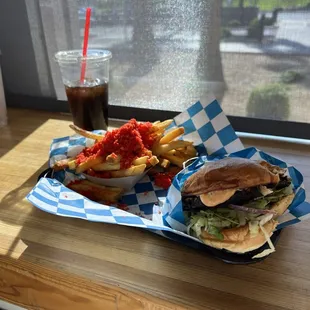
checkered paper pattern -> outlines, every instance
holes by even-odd
[[[310,218],[310,203],[305,201],[306,195],[303,184],[303,176],[297,169],[281,160],[265,153],[253,147],[233,153],[215,156],[202,156],[185,169],[180,172],[173,181],[172,185],[169,189],[163,210],[163,217],[169,226],[179,231],[186,231],[186,227],[184,223],[184,218],[182,206],[181,189],[186,179],[191,175],[197,171],[204,165],[210,161],[218,160],[227,157],[236,157],[247,158],[255,160],[264,160],[274,165],[287,169],[287,175],[291,178],[294,187],[295,197],[288,210],[278,219],[279,223],[276,229],[279,229],[298,223],[303,220]]]
[[[71,157],[75,156],[79,153],[86,147],[92,146],[95,141],[91,139],[87,139],[76,134],[77,135],[68,136],[54,139],[50,147],[49,160],[49,167],[52,167],[57,161]],[[104,133],[104,130],[97,130],[93,132],[100,133]]]
[[[169,127],[179,126],[177,127],[184,127],[185,131],[183,138],[184,140],[193,141],[199,154],[206,154],[214,156],[227,154],[238,150],[243,149],[243,145],[229,122],[225,114],[217,101],[215,99],[208,103],[198,101],[184,112],[175,117],[173,124]]]
[[[28,200],[41,209],[54,214],[62,216],[74,217],[89,220],[115,224],[128,225],[140,227],[146,227],[150,229],[160,229],[163,227],[155,223],[150,220],[134,214],[125,211],[115,207],[96,203],[73,191],[64,186],[62,183],[54,179],[42,178],[28,196]]]
[[[192,174],[204,160],[215,160],[233,153],[227,156],[235,156],[252,158],[257,153],[263,158],[271,163],[278,164],[278,160],[258,150],[254,151],[243,150],[243,146],[217,101],[212,100],[198,102],[176,117],[171,127],[181,126],[185,128],[184,139],[193,141],[201,157],[193,164],[178,174],[168,192],[156,186],[152,180],[147,176],[140,180],[130,192],[126,192],[121,202],[127,206],[126,210],[122,210],[114,206],[105,205],[91,201],[83,196],[68,189],[65,185],[71,181],[80,177],[69,171],[62,171],[54,174],[54,179],[42,178],[26,197],[35,206],[47,212],[61,216],[73,217],[91,221],[139,227],[159,231],[169,231],[200,242],[200,241],[184,233],[185,229],[182,208],[180,189],[186,176]],[[53,166],[56,161],[77,155],[85,146],[91,146],[95,141],[76,135],[54,139],[51,143],[49,165]],[[283,227],[296,223],[306,218],[310,212],[308,203],[304,203],[305,193],[302,187],[302,176],[295,168],[289,167],[290,174],[293,179],[297,195],[288,213],[283,216]],[[281,161],[280,165],[287,165]]]
[[[196,238],[189,236],[183,232],[175,230],[163,224],[162,220],[161,207],[159,204],[153,205],[153,213],[152,220],[136,215],[132,212],[128,212],[112,206],[109,206],[94,202],[79,194],[69,189],[57,180],[48,178],[42,178],[31,191],[28,195],[27,198],[33,205],[46,212],[60,216],[77,218],[95,222],[99,222],[143,228],[151,230],[155,232],[168,231],[173,233],[193,240],[199,242]],[[162,198],[158,195],[159,203]]]

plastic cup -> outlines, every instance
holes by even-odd
[[[108,94],[109,72],[109,60],[112,56],[111,52],[107,50],[99,50],[89,49],[85,57],[82,56],[82,50],[61,51],[55,54],[55,58],[59,65],[69,104],[73,119],[74,124],[86,130],[93,130],[100,129],[107,130],[108,122]],[[86,65],[85,77],[81,80],[81,69]]]

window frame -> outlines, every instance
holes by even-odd
[[[235,131],[250,133],[261,135],[268,135],[304,139],[310,140],[310,124],[299,122],[262,119],[227,115],[228,118]],[[24,108],[54,112],[70,113],[68,102],[53,98],[39,97],[15,94],[10,93],[6,93],[6,98],[8,107],[19,108]],[[135,118],[140,121],[150,121],[163,120],[173,118],[177,115],[182,112],[140,108],[132,107],[109,105],[109,118],[127,120],[133,118]]]
[[[20,2],[14,1],[0,1],[0,35],[3,39],[0,43],[0,48],[3,52],[2,59],[3,70],[5,67],[10,82],[14,81],[14,77],[21,72],[22,76],[25,81],[24,85],[11,85],[11,90],[6,85],[6,75],[3,76],[6,95],[7,107],[34,109],[55,112],[69,112],[68,102],[56,99],[56,95],[55,91],[48,92],[47,89],[56,82],[62,84],[60,75],[56,79],[52,79],[52,75],[61,73],[47,70],[51,67],[49,62],[54,60],[47,56],[52,55],[54,51],[60,48],[69,49],[74,48],[78,43],[76,39],[74,42],[76,28],[74,25],[63,34],[64,39],[55,38],[56,42],[47,44],[42,23],[42,18],[47,18],[47,14],[51,14],[55,5],[63,14],[63,18],[72,18],[72,13],[69,9],[76,0],[53,0],[53,4],[46,0],[39,2],[35,0],[21,0]],[[310,123],[251,118],[250,117],[232,116],[228,115],[229,120],[236,131],[258,134],[289,137],[293,138],[310,139]],[[180,112],[149,109],[132,107],[110,105],[109,110],[109,118],[125,119],[136,118],[142,121],[148,120],[151,121],[162,120],[176,116]],[[45,55],[42,56],[40,63],[38,63],[38,56],[32,45],[35,36],[36,40],[41,42],[40,51],[45,51]],[[38,17],[35,21],[35,25],[39,25],[42,29],[34,28],[30,24],[28,20],[29,9],[37,12]],[[46,78],[44,90],[39,84],[39,80],[43,77],[38,73],[37,66],[46,66],[45,70]],[[22,60],[25,63],[23,67],[19,66],[19,62],[14,62],[14,59],[20,55],[19,51],[23,51]],[[20,35],[21,30],[24,33],[23,40],[12,40],[12,37]],[[51,20],[50,28],[57,26],[57,29],[62,29],[61,25],[57,25],[55,21]],[[28,86],[31,90],[32,96],[22,94]],[[17,94],[9,91],[18,89],[21,93]],[[39,12],[44,12],[44,16],[40,15]],[[52,30],[47,27],[46,31]]]

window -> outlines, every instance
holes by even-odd
[[[86,6],[92,6],[92,17],[89,47],[109,49],[113,55],[110,74],[110,105],[115,106],[153,110],[181,111],[196,101],[213,93],[222,103],[223,109],[231,118],[237,130],[308,137],[304,132],[307,127],[299,127],[310,123],[310,31],[309,23],[310,11],[308,1],[252,0],[142,0],[48,0],[24,0],[29,30],[28,36],[23,39],[32,52],[28,73],[36,70],[35,80],[25,80],[27,72],[23,72],[24,78],[17,82],[12,71],[12,61],[16,60],[18,52],[13,56],[2,53],[9,61],[3,69],[4,78],[8,92],[17,92],[36,96],[55,97],[59,100],[66,99],[58,67],[53,58],[57,50],[81,48]],[[20,4],[0,4],[12,10],[23,11]],[[294,126],[289,128],[279,121],[294,122]],[[9,40],[4,40],[2,49],[8,50]],[[13,30],[15,40],[21,35]],[[27,87],[20,85],[26,83]]]

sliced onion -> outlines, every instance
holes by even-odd
[[[250,213],[259,214],[272,214],[276,215],[276,212],[271,210],[265,209],[267,210],[262,209],[258,209],[242,206],[231,204],[230,203],[229,207],[234,208],[234,209]]]

